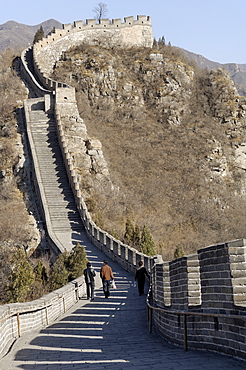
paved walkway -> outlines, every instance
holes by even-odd
[[[110,261],[109,262],[113,269],[116,278],[117,290],[112,291],[109,299],[105,299],[101,287],[96,290],[95,300],[91,302],[83,298],[59,320],[43,330],[20,338],[14,345],[9,354],[0,361],[0,370],[16,369],[35,370],[110,369],[116,370],[123,369],[129,369],[204,370],[246,370],[246,363],[229,357],[207,352],[190,350],[186,352],[181,348],[169,344],[156,333],[148,334],[148,327],[146,306],[145,302],[146,296],[138,296],[137,289],[133,287],[133,275],[126,272],[116,264]],[[86,248],[90,260],[98,272],[100,268],[105,257],[98,249],[90,244]],[[100,280],[98,274],[97,284]]]

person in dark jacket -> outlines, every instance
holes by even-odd
[[[91,266],[91,263],[89,262],[87,263],[87,267],[84,271],[85,280],[87,289],[87,299],[95,300],[94,299],[94,294],[95,282],[94,277],[95,279],[96,274],[94,270]]]
[[[110,296],[110,283],[111,279],[114,280],[114,276],[111,268],[108,264],[108,261],[106,260],[104,260],[103,265],[100,272],[100,276],[102,280],[103,287],[103,291],[106,299],[107,298]]]
[[[139,294],[140,296],[144,294],[145,276],[147,276],[150,280],[150,276],[146,269],[143,265],[143,263],[141,260],[139,263],[139,267],[137,269],[135,276],[135,281],[137,281]]]

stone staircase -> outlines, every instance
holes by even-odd
[[[35,166],[35,171],[39,173],[40,178],[39,187],[42,187],[42,192],[46,208],[49,216],[45,223],[50,222],[50,226],[53,233],[66,250],[70,251],[77,241],[81,243],[88,241],[79,213],[76,206],[73,193],[70,186],[58,141],[56,130],[56,125],[53,113],[46,113],[44,109],[45,105],[44,98],[28,99],[26,103],[28,107],[29,115],[29,129],[33,144],[32,151],[35,151],[35,156],[37,160],[38,166]]]

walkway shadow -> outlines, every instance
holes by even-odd
[[[136,288],[133,287],[133,276],[114,263],[110,262],[115,274],[117,289],[112,291],[109,298],[105,299],[101,288],[96,291],[95,301],[80,301],[74,311],[64,317],[59,321],[40,331],[38,335],[27,344],[25,349],[21,349],[16,353],[15,360],[19,369],[32,370],[58,370],[105,369],[120,370],[124,369],[185,370],[245,370],[245,362],[212,353],[197,351],[184,352],[182,348],[175,347],[164,340],[154,331],[150,335],[148,331],[146,301],[146,296],[139,296]],[[90,251],[93,253],[93,246]]]
[[[85,366],[93,369],[107,365],[106,368],[120,369],[127,365],[134,366],[133,354],[142,351],[142,336],[147,340],[148,335],[146,325],[147,314],[144,297],[138,297],[136,290],[133,286],[132,275],[126,277],[115,274],[117,289],[112,291],[109,298],[105,300],[102,290],[98,290],[94,301],[87,303],[59,321],[40,331],[39,335],[34,339],[30,343],[33,348],[23,349],[18,352],[16,356],[16,361],[21,361],[24,359],[38,359],[38,364],[24,364],[19,367],[23,369],[58,369],[63,364],[68,369],[73,368],[81,369]],[[129,357],[129,352],[133,353]]]

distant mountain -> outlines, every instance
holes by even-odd
[[[222,68],[228,71],[235,84],[240,95],[245,96],[246,96],[246,64],[241,64],[231,63],[223,64],[216,62],[211,61],[205,58],[204,56],[182,49],[183,52],[190,58],[196,61],[199,67],[202,68],[208,68],[209,70],[218,68]]]
[[[62,24],[54,19],[50,19],[37,25],[31,26],[26,25],[18,23],[14,21],[9,21],[1,25],[0,26],[0,52],[1,52],[7,49],[15,49],[24,48],[33,42],[34,36],[37,30],[42,26],[44,30],[45,34],[47,34],[51,31],[53,27],[62,28]]]

